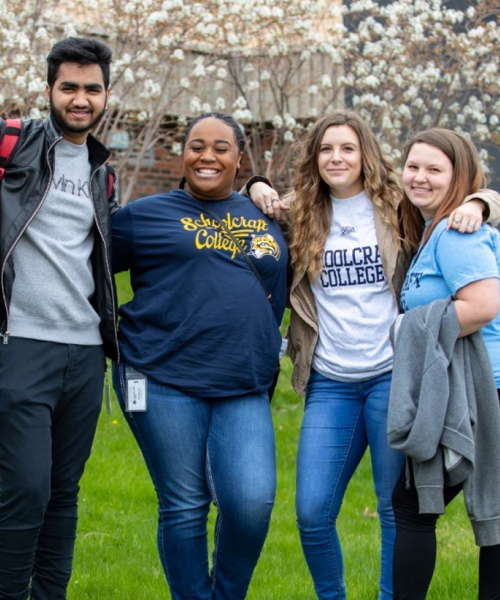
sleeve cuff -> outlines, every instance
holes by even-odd
[[[485,207],[483,210],[483,223],[487,222],[490,216],[490,205],[488,201],[483,194],[479,192],[476,194],[471,194],[465,198],[463,204],[467,203],[471,201],[476,200],[483,202]]]
[[[253,186],[252,185],[258,182],[262,182],[266,184],[270,187],[274,189],[274,188],[271,182],[268,178],[261,176],[256,175],[256,176],[251,177],[247,182],[245,186],[246,191],[249,196],[250,192],[250,188]]]

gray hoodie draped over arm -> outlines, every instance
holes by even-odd
[[[481,332],[459,339],[460,328],[453,300],[449,297],[409,311],[403,318],[395,344],[395,357],[388,418],[388,436],[391,447],[404,453],[412,462],[415,486],[418,493],[420,513],[444,514],[443,486],[463,483],[465,501],[478,547],[500,544],[500,407],[491,365]]]

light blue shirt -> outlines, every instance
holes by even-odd
[[[446,230],[447,219],[443,219],[435,229],[425,246],[421,248],[413,260],[404,283],[400,300],[402,309],[406,312],[414,308],[451,295],[455,297],[458,290],[473,282],[489,278],[499,278],[500,268],[500,236],[497,230],[487,225],[483,224],[477,233],[464,235],[452,230]],[[483,335],[493,368],[497,388],[500,388],[500,312],[490,323],[481,330]]]

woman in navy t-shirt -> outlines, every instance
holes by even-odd
[[[117,213],[112,219],[114,272],[130,270],[134,298],[120,309],[119,337],[122,364],[114,367],[114,385],[128,422],[138,442],[155,486],[159,502],[158,548],[173,600],[243,600],[267,533],[276,487],[274,437],[267,391],[274,379],[281,342],[279,327],[285,304],[287,249],[280,227],[232,189],[243,154],[244,138],[239,126],[229,117],[211,112],[192,121],[185,134],[183,165],[187,188],[134,201]],[[212,501],[218,510],[212,568],[209,574],[207,543],[207,516]],[[241,253],[242,248],[259,272],[260,280]],[[273,296],[271,303],[264,288]]]

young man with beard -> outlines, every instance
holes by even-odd
[[[0,345],[0,600],[64,600],[70,576],[76,531],[79,482],[90,453],[101,404],[106,355],[117,360],[115,289],[110,269],[110,204],[106,163],[110,152],[88,133],[104,114],[109,93],[111,51],[103,44],[91,39],[69,38],[56,44],[48,56],[47,96],[50,103],[49,119],[22,121],[20,136],[0,186],[0,319],[3,341]],[[0,143],[6,132],[6,122],[0,119]]]

